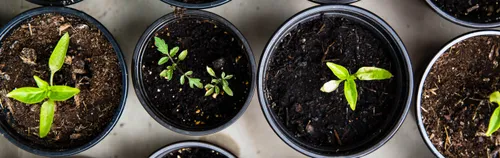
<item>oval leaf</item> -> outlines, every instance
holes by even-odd
[[[155,46],[156,46],[158,51],[159,51],[163,54],[167,54],[169,53],[168,46],[163,39],[162,39],[158,37],[153,38],[155,39]]]
[[[342,80],[344,80],[348,78],[348,76],[350,76],[349,72],[346,68],[342,66],[331,62],[327,62],[326,64],[330,70],[334,73],[335,76]]]
[[[43,103],[40,109],[40,113],[39,130],[39,137],[42,138],[46,137],[48,134],[51,128],[53,121],[55,110],[55,102],[51,100],[48,100]]]
[[[180,78],[180,84],[183,85],[184,85],[185,81],[185,77],[183,74]]]
[[[233,75],[227,75],[224,79],[228,80],[233,78]]]
[[[357,90],[356,88],[356,84],[354,80],[352,79],[348,79],[344,84],[344,93],[347,101],[353,111],[355,110],[357,102],[358,96]]]
[[[169,81],[173,78],[173,74],[174,70],[173,69],[169,69],[168,71],[167,69],[167,76],[166,77],[168,81],[169,79]]]
[[[214,87],[214,85],[210,84],[206,84],[204,88],[206,89],[210,89]]]
[[[167,74],[168,70],[163,70],[160,74],[161,77],[167,77]]]
[[[193,71],[189,71],[184,74],[188,76],[189,76],[193,74]]]
[[[183,61],[187,56],[188,52],[189,51],[185,50],[181,52],[178,58],[179,58],[180,61]]]
[[[495,103],[500,104],[500,92],[496,91],[492,93],[489,97],[490,102],[494,102]]]
[[[233,93],[229,86],[225,85],[224,87],[223,85],[223,89],[226,93],[227,94],[230,96],[233,96]]]
[[[500,107],[497,107],[491,116],[488,127],[488,129],[486,133],[487,136],[490,136],[500,128]]]
[[[209,96],[214,93],[214,88],[210,88],[210,89],[206,91],[205,96]]]
[[[361,67],[355,74],[355,76],[360,80],[382,80],[392,78],[393,76],[390,72],[384,69],[375,67]]]
[[[174,48],[170,50],[170,55],[172,58],[176,55],[179,50],[179,47],[174,47]]]
[[[79,89],[67,86],[51,86],[48,95],[49,99],[55,101],[65,101],[71,98],[75,95],[79,93],[80,91]]]
[[[66,53],[68,49],[70,41],[70,37],[68,33],[65,33],[58,42],[49,59],[49,67],[52,73],[54,73],[62,68],[66,55]]]
[[[49,86],[49,84],[48,83],[37,76],[33,76],[36,83],[39,88],[43,89],[47,89]]]
[[[342,80],[332,80],[328,82],[323,85],[320,90],[323,92],[328,93],[330,93],[337,89],[342,82]]]
[[[214,77],[216,77],[216,75],[214,71],[211,67],[206,66],[206,69],[209,74]]]
[[[19,88],[14,90],[7,94],[7,97],[11,98],[15,98],[14,99],[27,104],[33,104],[41,102],[46,98],[47,94],[45,89],[33,87],[22,87],[24,88]]]
[[[169,58],[167,57],[163,57],[158,61],[158,65],[162,65],[168,62]]]
[[[215,86],[215,92],[216,94],[220,94],[220,88],[217,86]]]

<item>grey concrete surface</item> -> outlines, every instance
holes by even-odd
[[[140,104],[131,86],[125,110],[118,124],[108,136],[100,144],[74,157],[146,157],[159,148],[170,143],[183,140],[204,140],[220,145],[242,158],[265,157],[305,157],[286,145],[272,130],[267,123],[261,111],[257,97],[255,94],[251,104],[243,116],[230,127],[216,134],[199,137],[191,137],[177,134],[163,127],[151,118]],[[403,40],[411,57],[417,84],[424,68],[430,60],[444,44],[453,38],[471,30],[451,23],[441,18],[428,7],[423,0],[363,0],[354,5],[370,10],[385,20],[393,27]],[[85,0],[78,4],[69,6],[86,12],[100,21],[109,29],[118,41],[125,54],[128,67],[130,67],[134,47],[137,41],[147,26],[160,17],[171,12],[172,8],[158,0]],[[256,60],[260,59],[263,48],[276,29],[287,19],[298,12],[317,4],[302,0],[234,0],[222,6],[208,10],[224,17],[233,23],[244,34],[251,44]],[[378,150],[372,153],[366,157],[400,158],[411,157],[433,157],[421,139],[416,124],[413,107],[402,127],[390,141]],[[22,12],[37,6],[22,0],[0,0],[0,24],[4,23],[18,14]],[[18,148],[1,136],[0,141],[0,157],[38,157]]]

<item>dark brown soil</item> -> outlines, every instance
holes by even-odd
[[[3,39],[0,51],[0,87],[1,107],[0,117],[2,121],[8,120],[8,124],[32,143],[31,145],[48,149],[61,150],[82,145],[88,142],[103,131],[110,122],[120,102],[122,90],[122,75],[116,54],[112,46],[99,30],[88,22],[77,17],[55,14],[43,14],[31,18],[12,31],[10,36]],[[71,39],[66,61],[61,70],[57,72],[54,78],[54,85],[66,85],[79,88],[81,92],[73,98],[63,102],[58,102],[51,131],[47,137],[42,139],[38,137],[39,117],[40,104],[27,105],[6,97],[6,94],[16,88],[29,86],[37,87],[32,76],[36,75],[49,82],[50,71],[48,64],[49,57],[61,36],[64,32],[69,32]],[[60,33],[61,28],[66,28]]]
[[[442,10],[455,17],[459,19],[473,22],[482,23],[487,23],[496,22],[500,21],[500,3],[499,5],[500,0],[432,0]]]
[[[331,61],[344,66],[352,73],[364,66],[375,66],[395,72],[391,64],[391,60],[384,45],[372,32],[353,20],[337,17],[324,16],[302,23],[285,36],[271,57],[270,64],[265,77],[266,81],[265,92],[273,110],[279,120],[289,131],[291,135],[307,144],[317,147],[325,147],[331,150],[357,145],[360,141],[368,139],[380,133],[382,124],[387,119],[388,114],[395,105],[391,104],[394,99],[396,84],[393,79],[380,81],[356,81],[359,95],[356,111],[350,109],[343,92],[344,83],[335,91],[331,93],[324,93],[320,91],[321,86],[329,80],[337,79],[322,60]]]
[[[491,93],[500,89],[500,69],[498,69],[500,42],[500,36],[481,36],[468,39],[453,46],[446,53],[441,56],[433,66],[424,84],[424,92],[422,96],[422,117],[427,133],[435,147],[446,157],[487,157],[489,153],[493,157],[497,157],[499,151],[500,133],[496,132],[490,137],[485,136],[491,114],[498,105],[489,103],[488,98]]]
[[[164,158],[226,158],[228,157],[216,151],[206,148],[183,148],[182,149],[178,149],[178,150],[167,154]]]
[[[217,0],[175,0],[177,1],[187,3],[196,4],[207,3],[211,2],[215,2]]]
[[[186,81],[186,85],[180,85],[179,80],[181,75],[178,71],[174,72],[173,80],[169,81],[159,76],[160,72],[166,68],[171,62],[161,66],[157,64],[158,60],[163,56],[154,45],[153,37],[149,42],[142,61],[142,74],[145,90],[154,110],[161,112],[163,118],[172,122],[177,126],[183,129],[198,130],[214,128],[225,123],[235,116],[242,108],[250,91],[251,81],[251,67],[247,56],[241,41],[221,24],[216,21],[191,17],[187,17],[168,24],[154,35],[166,40],[169,47],[179,46],[181,50],[188,49],[189,54],[185,60],[179,63],[179,67],[184,71],[190,70],[194,72],[193,76],[201,79],[203,84],[210,83],[212,78],[206,71],[206,66],[211,66],[219,77],[222,72],[235,75],[233,79],[229,80],[229,86],[234,91],[234,96],[221,95],[214,99],[211,97],[204,97],[205,89],[194,89],[190,88]]]

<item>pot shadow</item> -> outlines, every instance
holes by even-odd
[[[210,144],[212,144],[222,148],[228,151],[234,155],[238,157],[239,154],[240,156],[240,149],[237,143],[228,135],[221,133],[216,133],[218,134],[207,135],[209,136],[204,136],[199,138],[199,141],[206,142]]]

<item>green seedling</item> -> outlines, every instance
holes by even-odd
[[[486,136],[490,136],[500,128],[500,107],[497,107],[492,114],[489,122],[488,129],[486,133]],[[500,104],[500,92],[496,91],[489,96],[489,100],[490,102]]]
[[[65,101],[71,98],[79,93],[81,91],[79,89],[67,86],[57,85],[53,85],[53,78],[56,72],[60,70],[63,66],[67,51],[69,46],[70,38],[69,34],[65,33],[58,42],[49,59],[49,66],[51,73],[50,80],[50,84],[43,80],[37,76],[33,76],[36,83],[37,87],[24,87],[15,89],[6,95],[7,97],[12,98],[23,103],[29,104],[33,104],[40,103],[44,101],[40,109],[39,132],[39,137],[43,138],[47,136],[49,132],[53,122],[54,115],[56,108],[56,101]]]
[[[188,54],[187,50],[182,51],[177,57],[177,53],[179,52],[179,47],[175,47],[170,50],[168,49],[168,45],[166,44],[164,40],[158,37],[155,37],[155,44],[157,48],[158,51],[167,56],[162,57],[158,62],[158,65],[163,65],[170,61],[172,62],[172,64],[166,67],[166,69],[161,72],[159,76],[163,77],[169,81],[172,80],[174,71],[178,70],[177,71],[182,74],[180,78],[180,85],[184,85],[186,78],[188,79],[189,85],[192,88],[196,87],[201,89],[203,86],[200,79],[192,77],[193,71],[189,71],[185,72],[180,68],[178,66],[179,62],[185,60]]]
[[[344,93],[347,101],[353,111],[355,110],[357,102],[358,94],[356,85],[355,80],[382,80],[391,78],[394,76],[390,72],[384,69],[375,67],[363,67],[358,70],[355,74],[350,74],[348,70],[344,67],[340,65],[330,62],[325,63],[328,67],[339,80],[332,80],[326,83],[321,87],[320,91],[327,93],[331,93],[339,87],[341,83],[345,81],[344,86]]]
[[[233,96],[233,91],[230,89],[229,84],[227,80],[232,79],[233,77],[233,75],[228,75],[226,76],[225,72],[222,72],[221,77],[222,78],[217,78],[217,77],[213,69],[207,66],[206,69],[210,76],[214,77],[213,78],[211,82],[211,84],[207,84],[205,85],[205,89],[206,91],[205,96],[210,96],[211,94],[214,99],[220,94],[221,95],[225,94],[220,90],[219,86],[221,86],[223,90],[227,95],[232,96]]]

